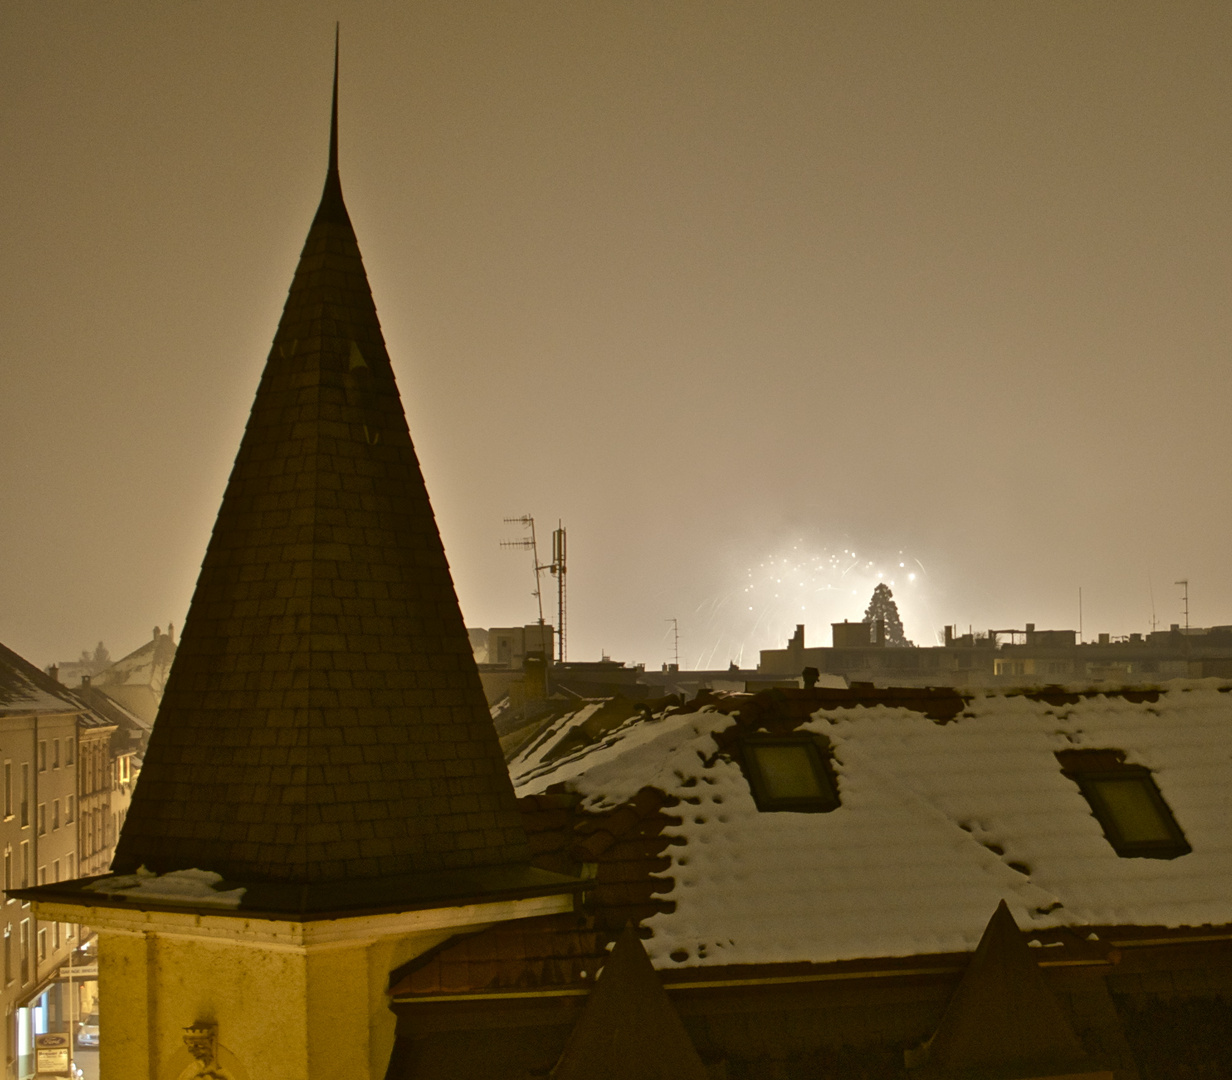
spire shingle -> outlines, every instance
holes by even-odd
[[[324,191],[298,265],[208,547],[140,779],[117,849],[114,870],[206,868],[233,880],[308,884],[523,863],[528,855],[516,803],[484,697],[341,188],[337,167],[337,62],[329,162]]]

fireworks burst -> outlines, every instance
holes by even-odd
[[[733,661],[740,667],[755,667],[760,649],[782,648],[799,623],[808,626],[806,642],[810,646],[830,645],[829,623],[861,620],[875,586],[883,582],[891,588],[909,637],[914,636],[917,644],[933,644],[934,631],[927,596],[928,576],[922,562],[905,550],[886,553],[851,545],[830,547],[798,539],[782,545],[777,551],[745,566],[739,585],[700,604],[694,614],[696,639],[701,645],[680,658],[698,669],[722,667]]]

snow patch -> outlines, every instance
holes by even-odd
[[[219,873],[197,869],[180,870],[158,875],[142,866],[135,874],[109,877],[85,886],[85,890],[128,899],[177,903],[195,906],[204,905],[233,908],[238,906],[246,890],[242,887],[224,891],[216,887],[224,880]]]

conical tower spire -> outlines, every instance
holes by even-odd
[[[349,217],[346,210],[342,194],[338,161],[338,89],[339,67],[339,28],[336,23],[335,36],[335,48],[328,161],[325,183],[320,204],[317,211],[316,220],[330,220],[338,223],[345,222],[350,227]]]
[[[138,785],[116,852],[115,872],[206,868],[234,881],[298,886],[526,864],[528,853],[517,807],[482,689],[341,188],[337,158],[337,44],[328,167],[322,198],[301,255],[204,560]]]
[[[328,174],[338,174],[338,90],[339,56],[340,24],[336,23],[335,34],[335,50],[332,95],[331,122],[328,167]]]

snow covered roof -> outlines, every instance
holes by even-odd
[[[624,725],[597,742],[550,762],[533,756],[513,776],[521,797],[560,789],[576,792],[593,812],[620,805],[649,785],[676,800],[677,824],[666,825],[672,866],[661,875],[667,908],[645,920],[653,935],[646,947],[657,968],[840,960],[972,951],[1002,897],[1022,928],[1232,925],[1232,687],[1205,680],[1167,683],[1157,691],[1050,692],[964,696],[961,710],[931,719],[911,703],[836,704],[825,692],[788,691]],[[1121,750],[1126,763],[1148,768],[1193,851],[1173,859],[1118,857],[1076,783],[1064,775],[1055,753],[1080,748]],[[738,760],[736,737],[776,723],[766,700],[782,704],[777,729],[815,732],[829,740],[842,805],[829,813],[760,812]]]
[[[169,626],[168,633],[162,633],[156,626],[152,639],[103,670],[91,679],[91,685],[107,688],[123,686],[136,686],[149,687],[160,696],[176,654],[176,645]]]
[[[63,686],[10,649],[0,645],[0,716],[33,713],[69,713],[79,711],[82,707]]]

